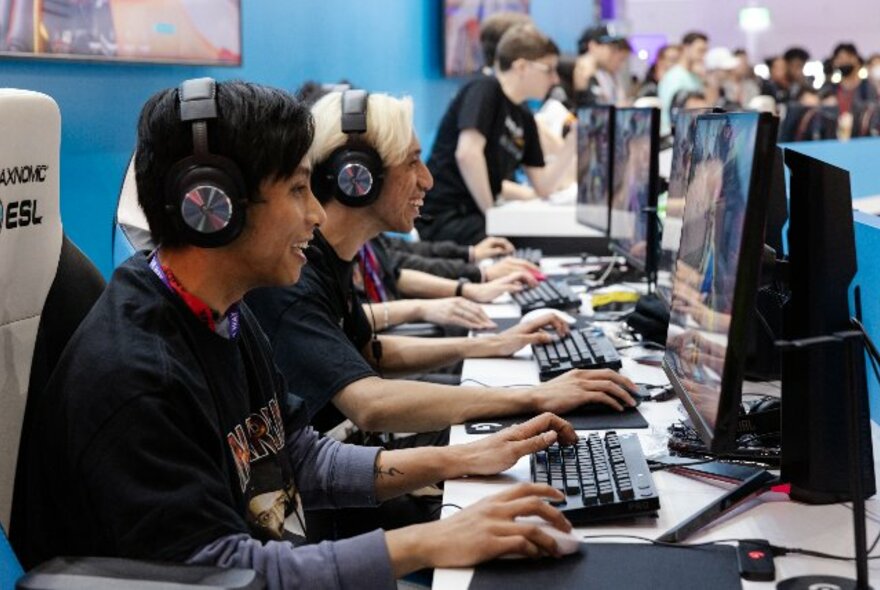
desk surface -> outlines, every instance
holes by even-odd
[[[835,554],[853,555],[852,511],[849,505],[808,506],[789,501],[787,496],[770,492],[755,499],[693,536],[689,542],[729,539],[763,538],[777,545],[810,549]],[[576,532],[585,535],[608,534],[629,534],[655,538],[722,495],[727,490],[718,486],[667,472],[654,472],[653,477],[660,496],[661,508],[658,518],[642,518],[633,521],[576,528]],[[509,359],[475,359],[465,361],[462,376],[492,385],[538,383],[537,368],[528,348]],[[493,477],[465,478],[445,482],[444,502],[467,506],[510,485],[530,479],[528,457],[524,457],[510,470]],[[647,457],[666,449],[666,426],[686,415],[677,399],[665,402],[645,402],[639,407],[650,425],[648,429],[636,430]],[[777,581],[797,575],[821,574],[855,577],[854,562],[842,562],[798,556],[785,556],[776,559]],[[473,569],[436,569],[433,585],[435,589],[467,589],[473,574]],[[665,377],[660,369],[640,365],[625,357],[623,372],[636,381],[647,383],[666,383]],[[867,501],[869,545],[880,529],[880,501],[876,497]],[[494,317],[511,317],[518,313],[516,306],[509,304],[486,305],[487,312]],[[450,444],[474,441],[478,435],[467,435],[463,426],[453,426],[451,433]],[[880,439],[880,427],[872,422],[876,474],[880,475],[877,450]],[[871,561],[870,574],[876,588],[880,585],[880,561]],[[744,589],[775,588],[775,583],[743,582]],[[599,542],[637,542],[632,540],[608,538]],[[443,517],[451,515],[457,509],[445,507]]]
[[[605,235],[597,230],[579,224],[576,220],[574,203],[555,204],[551,201],[537,200],[512,201],[490,208],[486,214],[486,234],[510,237],[578,237],[601,238]]]

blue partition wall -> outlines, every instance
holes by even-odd
[[[854,211],[856,249],[858,269],[853,285],[858,285],[861,291],[861,303],[862,321],[875,343],[880,347],[880,263],[877,259],[877,252],[880,252],[880,217]],[[872,420],[880,423],[880,384],[871,368],[870,359],[866,356],[867,376]]]

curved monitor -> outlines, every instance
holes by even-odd
[[[685,185],[685,203],[680,244],[676,259],[669,327],[663,367],[701,437],[713,451],[726,450],[734,444],[739,409],[748,331],[755,304],[763,245],[771,159],[776,130],[776,119],[764,113],[704,114],[697,119],[694,135],[692,158]]]
[[[613,178],[613,165],[612,152],[614,133],[614,106],[594,106],[577,109],[577,193],[576,218],[579,223],[607,234],[609,229],[611,179]]]
[[[655,221],[658,192],[659,108],[623,108],[615,110],[615,131],[610,224],[609,233],[611,249],[626,258],[630,264],[650,275],[654,272],[656,263],[654,252],[658,235]]]

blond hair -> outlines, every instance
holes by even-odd
[[[375,149],[379,154],[385,167],[395,166],[405,161],[413,136],[413,100],[409,97],[397,98],[384,94],[370,94],[368,98],[366,132],[359,138]],[[315,125],[314,139],[309,154],[309,160],[313,166],[326,160],[333,151],[347,143],[351,136],[341,131],[341,92],[331,92],[316,102],[312,108]]]

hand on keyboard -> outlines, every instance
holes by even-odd
[[[632,381],[615,371],[609,369],[591,370],[575,369],[533,388],[532,393],[535,397],[535,411],[549,412],[564,414],[582,405],[592,403],[603,403],[621,412],[625,406],[635,407],[636,403],[627,390],[637,391],[637,387]]]
[[[454,325],[476,330],[497,328],[497,326],[488,316],[480,305],[460,297],[454,297],[430,300],[421,300],[420,306],[423,311],[422,318],[428,322],[443,325]]]
[[[486,276],[490,281],[496,279],[504,277],[515,272],[528,272],[533,275],[539,272],[538,266],[528,261],[516,258],[507,257],[500,260],[485,269]]]
[[[565,335],[569,333],[569,326],[562,318],[552,313],[548,313],[527,321],[526,321],[504,331],[497,335],[485,337],[480,339],[478,352],[471,356],[485,357],[504,357],[509,356],[526,346],[550,342],[554,336],[543,330],[547,328],[555,330],[557,334]]]
[[[457,463],[461,466],[464,473],[471,475],[493,475],[511,468],[520,457],[543,450],[558,441],[565,445],[573,444],[578,440],[575,432],[570,423],[556,415],[547,412],[520,424],[509,427],[475,442],[451,447],[457,451]]]
[[[515,249],[512,243],[505,238],[501,237],[489,236],[474,246],[474,257],[476,262],[489,258],[500,256],[512,255]]]
[[[536,278],[529,272],[523,271],[516,271],[505,276],[485,283],[471,283],[464,285],[462,292],[464,296],[473,301],[485,303],[489,303],[504,293],[510,293],[519,291],[526,287],[532,287],[537,286],[538,282]]]

